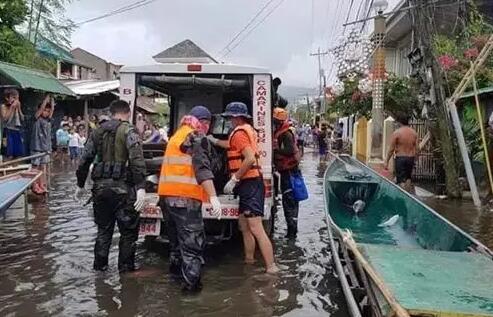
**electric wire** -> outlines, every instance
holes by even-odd
[[[220,55],[229,49],[230,45],[231,45],[248,29],[263,12],[276,0],[268,0],[264,5],[248,22],[240,31],[236,33],[230,41],[226,44],[224,48],[217,53],[217,55]]]
[[[224,54],[222,55],[220,59],[222,59],[229,55],[232,51],[240,45],[253,31],[267,20],[285,0],[281,0],[264,16],[262,20],[261,20],[256,24],[232,47]]]
[[[127,5],[126,5],[115,10],[113,10],[102,15],[95,17],[76,23],[75,22],[75,26],[79,26],[92,22],[106,18],[126,12],[145,6],[146,6],[158,0],[140,0]]]

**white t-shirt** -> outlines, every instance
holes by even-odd
[[[79,148],[84,148],[84,145],[86,141],[86,137],[80,137],[79,140]]]
[[[72,133],[74,134],[69,134],[69,147],[79,147],[79,143],[80,137],[78,133]]]

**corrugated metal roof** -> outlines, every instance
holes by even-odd
[[[77,95],[81,96],[92,95],[96,95],[101,93],[115,90],[119,89],[120,85],[120,81],[118,80],[107,81],[91,80],[81,80],[77,81],[68,81],[63,83]]]
[[[38,36],[36,43],[36,50],[40,53],[52,58],[73,64],[85,67],[91,69],[92,67],[84,64],[84,63],[74,58],[70,51],[53,42],[42,36]]]
[[[23,66],[1,62],[0,63],[0,77],[4,77],[0,81],[8,84],[18,86],[24,89],[33,89],[58,94],[73,96],[75,94],[52,75],[46,72],[40,70],[29,68]]]

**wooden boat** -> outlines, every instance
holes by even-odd
[[[493,316],[493,253],[486,247],[417,199],[355,159],[342,155],[332,158],[324,177],[325,204],[333,259],[352,316],[410,316],[433,317],[464,317]],[[356,214],[354,210],[361,207],[359,200],[366,203],[365,208]]]

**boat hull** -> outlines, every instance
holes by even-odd
[[[478,279],[476,287],[469,287],[467,280],[458,281],[453,286],[450,282],[454,275],[461,275],[454,269],[467,270],[476,270],[480,269],[493,276],[492,253],[483,245],[418,200],[376,173],[366,166],[348,156],[333,157],[325,173],[324,188],[326,212],[332,239],[336,240],[331,252],[339,254],[338,258],[345,267],[338,275],[353,289],[365,289],[367,309],[373,312],[371,316],[386,315],[391,309],[381,292],[382,287],[390,291],[407,311],[416,316],[493,316],[493,295]],[[357,258],[354,252],[363,254],[363,260],[369,264],[370,269],[380,277],[384,284],[377,287]],[[356,200],[364,200],[365,209],[356,214],[350,204]],[[408,255],[413,255],[418,261],[408,267],[398,261]],[[438,294],[442,300],[435,299],[436,304],[424,303],[428,293]],[[430,275],[430,266],[438,272],[447,264],[456,266],[441,274]],[[348,236],[356,242],[357,250],[351,250],[345,242]],[[453,296],[448,296],[449,292],[438,287],[433,289],[433,285],[455,289]],[[424,281],[437,278],[434,284],[426,286]],[[423,276],[423,282],[412,277]],[[457,302],[458,306],[448,305],[448,302]],[[399,288],[400,283],[406,284],[404,288]],[[360,313],[363,304],[359,302]],[[483,292],[477,289],[484,286]]]

